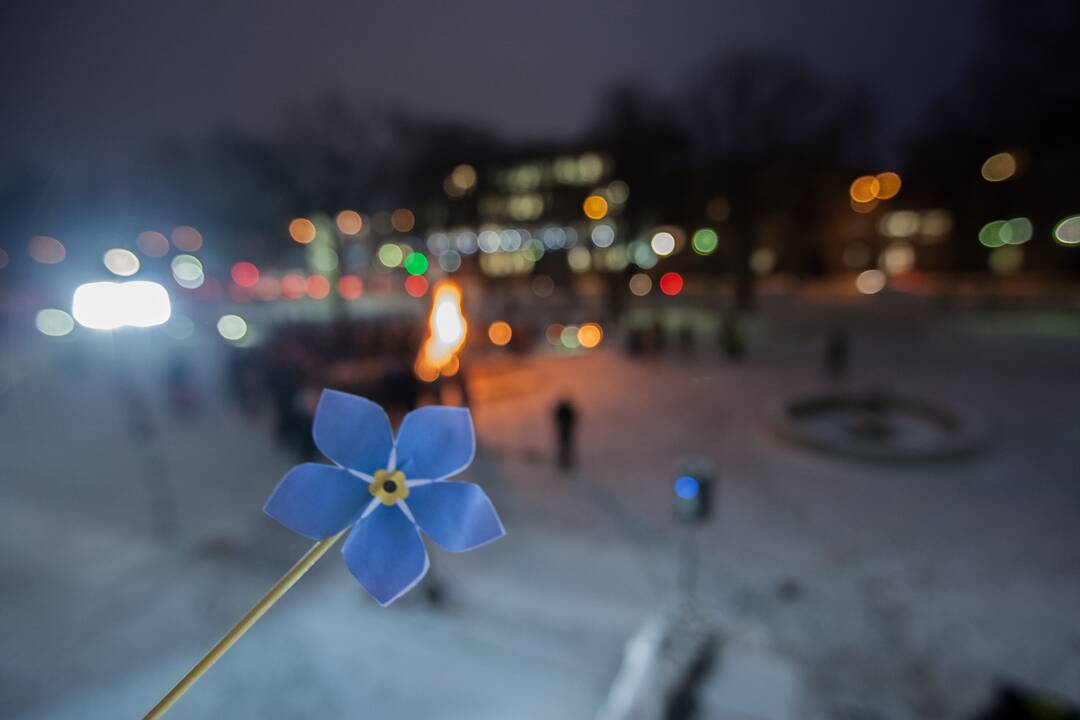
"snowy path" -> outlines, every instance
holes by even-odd
[[[855,350],[855,377],[960,405],[988,418],[993,448],[968,461],[895,467],[848,462],[789,448],[772,437],[763,421],[785,397],[821,385],[815,366],[820,335],[806,318],[770,313],[753,328],[750,362],[732,367],[715,358],[634,362],[606,350],[582,357],[538,357],[513,370],[496,365],[474,411],[482,449],[469,476],[487,487],[511,532],[505,540],[466,556],[434,555],[433,570],[450,590],[446,611],[433,611],[416,596],[385,612],[362,596],[335,553],[327,557],[177,707],[169,717],[590,718],[599,706],[619,663],[623,642],[643,619],[672,599],[679,534],[670,506],[670,475],[680,455],[711,456],[721,477],[719,516],[703,533],[703,602],[737,639],[760,639],[800,669],[806,686],[805,717],[876,718],[965,717],[1000,677],[1080,699],[1080,485],[1076,483],[1080,341],[1063,337],[1009,336],[956,322],[918,321],[887,333],[865,316]],[[260,514],[261,502],[291,461],[272,446],[267,428],[248,423],[221,402],[210,402],[199,425],[178,424],[153,405],[163,442],[133,452],[98,347],[57,346],[38,336],[17,357],[5,350],[0,395],[0,603],[0,704],[7,718],[137,718],[307,547]],[[551,468],[549,407],[563,391],[573,394],[582,411],[582,465],[572,478]],[[182,532],[174,542],[156,540],[144,481],[157,456],[167,467]],[[132,371],[146,382],[152,367]]]

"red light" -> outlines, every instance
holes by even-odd
[[[354,275],[345,275],[340,278],[337,283],[337,289],[340,296],[346,300],[353,300],[359,297],[363,292],[363,284],[361,279]]]
[[[297,274],[287,274],[282,278],[281,285],[281,292],[283,296],[289,299],[300,299],[305,293],[306,282],[304,276]]]
[[[232,267],[231,272],[231,276],[236,285],[246,288],[254,287],[259,282],[259,270],[255,264],[248,262],[237,262]]]
[[[411,296],[415,298],[422,297],[428,290],[429,284],[427,278],[421,275],[411,275],[406,278],[404,283],[406,292]]]
[[[282,292],[281,283],[278,279],[272,276],[261,276],[255,287],[255,293],[262,301],[272,301],[278,299]]]
[[[306,292],[309,297],[313,299],[323,299],[327,297],[330,291],[330,285],[328,280],[325,276],[319,275],[312,275],[307,278],[306,285]]]
[[[659,288],[665,295],[672,296],[678,295],[683,290],[683,278],[678,272],[667,272],[660,277],[659,284]]]

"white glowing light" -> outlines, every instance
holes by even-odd
[[[126,326],[133,327],[148,327],[163,324],[171,317],[171,306],[169,296],[164,287],[157,283],[146,281],[100,282],[82,284],[76,288],[73,298],[72,315],[79,324],[92,329],[111,330]]]
[[[463,318],[453,296],[440,297],[436,305],[432,326],[437,340],[441,343],[448,346],[456,344],[463,338],[465,330]]]
[[[40,310],[36,315],[35,322],[36,326],[39,331],[47,336],[58,337],[69,334],[74,329],[74,322],[71,316],[62,310],[53,308]]]
[[[177,255],[171,262],[171,268],[174,279],[178,285],[186,289],[197,289],[205,282],[205,276],[203,266],[199,259],[191,255]]]
[[[247,334],[248,328],[246,321],[238,315],[232,314],[228,314],[221,317],[217,324],[217,328],[221,336],[227,340],[234,341],[240,340]]]
[[[610,224],[602,223],[594,226],[591,231],[591,237],[592,241],[597,247],[606,248],[612,245],[615,239],[615,233],[614,229]]]
[[[862,272],[858,274],[855,281],[856,289],[863,294],[875,294],[883,290],[886,284],[886,275],[881,270],[871,269]]]
[[[461,290],[455,283],[445,282],[435,287],[431,313],[429,319],[429,334],[422,345],[415,368],[419,377],[429,382],[437,378],[440,373],[453,375],[456,371],[457,354],[464,343],[467,330],[467,322],[461,310]]]
[[[128,250],[119,248],[115,248],[107,251],[104,256],[103,261],[107,269],[114,274],[123,277],[134,275],[140,269],[140,262],[137,256],[132,252]]]
[[[676,243],[673,235],[665,231],[656,233],[652,238],[650,244],[653,252],[657,255],[662,257],[669,255],[674,252]]]

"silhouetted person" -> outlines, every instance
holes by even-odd
[[[850,341],[848,333],[842,329],[838,328],[829,333],[826,341],[824,369],[828,377],[833,380],[840,380],[847,374],[850,358]]]
[[[667,344],[666,330],[663,324],[660,320],[655,320],[652,325],[651,332],[651,341],[652,351],[657,354],[661,354],[665,352]]]
[[[184,357],[175,357],[170,363],[166,372],[166,386],[170,403],[174,416],[181,419],[187,419],[196,416],[198,409],[197,397],[195,383],[190,365]]]
[[[720,339],[722,349],[726,357],[733,362],[738,362],[744,357],[745,346],[736,313],[726,312],[722,314]]]
[[[558,455],[557,459],[559,467],[565,471],[571,469],[574,463],[574,434],[577,417],[577,412],[571,400],[567,397],[563,397],[557,403],[554,409],[554,419],[557,433],[558,449]]]
[[[691,325],[683,325],[679,330],[677,335],[681,354],[686,355],[690,355],[694,352],[695,337],[694,330]]]

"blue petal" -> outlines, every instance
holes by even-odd
[[[344,559],[351,573],[380,605],[387,606],[413,587],[423,578],[428,568],[428,557],[418,530],[397,506],[379,505],[369,516],[361,520],[349,536],[343,548]]]
[[[471,483],[455,482],[438,482],[412,487],[407,502],[408,507],[422,530],[443,548],[454,552],[463,552],[500,538],[506,533],[491,502],[480,487]]]
[[[364,508],[370,497],[367,485],[360,479],[337,467],[313,463],[305,463],[292,468],[280,481],[264,506],[264,511],[284,526],[309,538],[319,540],[330,536],[348,526]]]
[[[408,413],[403,420],[396,440],[396,453],[397,467],[410,479],[442,480],[461,472],[471,463],[475,452],[475,438],[471,416],[467,408],[440,406],[428,406]]]
[[[393,444],[392,432],[387,415],[379,405],[364,398],[333,390],[324,390],[314,417],[313,435],[316,445],[323,454],[340,465],[371,475],[377,470],[386,467]]]

